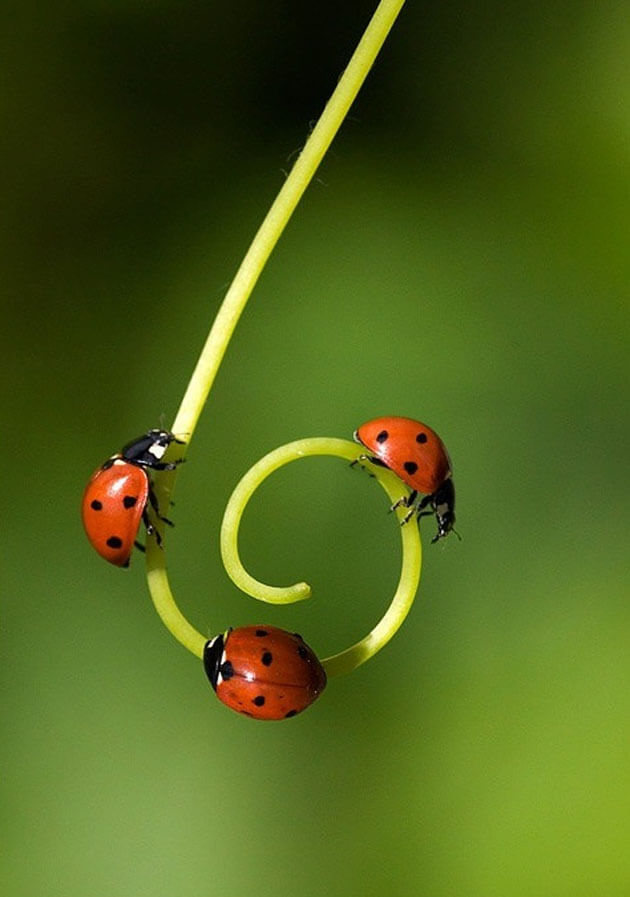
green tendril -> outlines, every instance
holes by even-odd
[[[226,508],[221,529],[221,552],[224,565],[229,576],[240,589],[255,598],[269,603],[286,604],[310,597],[311,587],[305,582],[286,587],[274,587],[261,583],[248,574],[241,563],[238,550],[238,532],[242,516],[248,502],[256,490],[268,476],[284,465],[303,458],[326,455],[335,456],[350,462],[360,461],[364,450],[355,443],[335,438],[307,438],[290,443],[274,450],[257,462],[244,476],[234,490]],[[410,521],[408,525],[399,527],[402,540],[402,566],[399,584],[389,608],[381,620],[367,636],[351,647],[322,661],[329,677],[349,672],[371,657],[389,641],[403,622],[414,600],[419,583],[421,568],[421,545],[417,523]],[[370,465],[370,470],[388,495],[392,505],[407,491],[398,477],[384,467]],[[398,510],[399,521],[405,516],[407,508],[401,506]]]
[[[253,240],[226,294],[206,341],[172,426],[172,432],[189,443],[233,332],[254,287],[271,253],[358,93],[380,49],[404,4],[404,0],[381,0],[337,86]],[[194,629],[178,609],[168,582],[164,546],[165,534],[160,532],[162,545],[158,547],[156,535],[148,535],[146,556],[148,584],[152,599],[163,622],[175,637],[194,654],[201,657],[206,639]],[[419,546],[417,571],[412,591],[413,575],[407,574],[409,582],[404,591],[405,598],[399,597],[401,586],[387,615],[370,635],[348,651],[327,660],[327,667],[333,675],[352,668],[375,652],[386,639],[380,629],[397,605],[407,605],[413,598],[419,574]],[[160,507],[167,507],[177,474],[175,470],[156,477],[155,492]],[[185,457],[187,446],[174,443],[169,448],[167,461]],[[292,588],[290,601],[308,597],[309,587],[302,583],[302,594],[298,586]],[[414,538],[411,534],[418,528],[413,524],[403,528],[403,545]],[[383,486],[387,478],[384,472],[374,471]],[[346,444],[340,440],[320,440],[324,442]],[[277,593],[271,589],[272,601]],[[404,560],[402,584],[406,568]],[[388,623],[383,632],[392,628]],[[400,495],[400,481],[396,481]]]

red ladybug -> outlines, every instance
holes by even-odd
[[[92,476],[87,485],[82,502],[82,514],[83,524],[90,543],[101,556],[114,565],[127,568],[141,522],[149,535],[157,532],[148,517],[147,505],[149,501],[159,519],[170,524],[168,519],[160,515],[148,471],[174,469],[180,461],[165,463],[162,458],[171,442],[184,443],[167,430],[154,429],[129,443],[118,453],[109,458]]]
[[[203,658],[204,668],[212,686],[220,700],[233,710],[256,719],[277,720],[294,716],[313,703],[325,688],[326,676],[324,669],[312,650],[298,634],[292,634],[276,627],[264,625],[252,625],[229,630],[206,643]]]
[[[408,418],[391,416],[374,419],[361,425],[354,434],[355,440],[365,446],[374,455],[365,457],[372,462],[389,468],[413,490],[410,496],[400,500],[394,506],[402,505],[411,509],[404,521],[405,524],[415,512],[418,517],[435,514],[438,526],[438,531],[432,542],[444,537],[452,530],[455,522],[455,495],[450,458],[443,442],[435,431],[422,422]],[[417,502],[418,492],[425,496]]]

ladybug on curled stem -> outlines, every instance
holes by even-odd
[[[360,461],[364,459],[392,470],[402,481],[412,489],[411,495],[402,497],[394,504],[392,509],[400,506],[410,508],[402,522],[403,526],[415,514],[419,517],[435,514],[439,530],[432,540],[433,544],[453,530],[455,519],[455,494],[450,457],[442,440],[434,430],[420,421],[403,417],[389,416],[371,420],[361,425],[354,433],[355,440],[366,447],[373,454],[361,456]],[[423,494],[423,498],[418,501],[418,493]]]
[[[203,659],[204,669],[218,698],[230,708],[244,715],[263,720],[279,720],[295,716],[316,700],[327,685],[325,670],[313,651],[298,634],[267,625],[251,625],[229,630],[205,643]]]
[[[82,503],[82,520],[88,539],[97,552],[107,561],[117,566],[128,567],[133,546],[144,549],[136,540],[140,524],[144,524],[147,534],[155,534],[159,544],[160,540],[159,533],[150,519],[148,504],[152,508],[157,518],[168,525],[173,525],[169,519],[161,515],[150,477],[153,471],[173,470],[183,459],[165,463],[162,459],[170,443],[184,444],[184,440],[179,439],[169,431],[161,429],[153,429],[125,445],[120,452],[112,456],[94,472],[85,490]]]

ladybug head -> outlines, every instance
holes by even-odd
[[[203,661],[204,669],[213,688],[216,691],[218,677],[224,651],[224,635],[218,635],[207,642],[204,648]]]
[[[169,431],[160,429],[151,429],[145,434],[133,440],[123,447],[121,454],[123,460],[141,467],[145,467],[160,470],[168,470],[173,469],[172,464],[165,464],[162,460],[170,443],[184,444],[184,440],[177,437]],[[174,464],[181,463],[177,460]]]
[[[185,440],[178,438],[170,431],[162,429],[150,429],[144,438],[137,441],[138,442],[144,441],[142,442],[150,443],[153,448],[157,448],[165,450],[172,443],[185,444]]]
[[[438,526],[438,531],[432,540],[433,543],[446,536],[452,531],[455,523],[455,492],[452,478],[448,477],[435,493],[434,498],[432,503],[434,507]]]

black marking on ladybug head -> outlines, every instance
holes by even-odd
[[[421,444],[423,444],[427,442],[427,434],[423,432],[420,432],[416,437],[416,441]]]
[[[264,706],[265,702],[265,697],[262,695],[257,695],[252,701],[257,707],[261,707]]]
[[[418,468],[418,464],[413,461],[406,461],[403,465],[404,469],[409,475],[413,475],[417,472]]]
[[[156,462],[160,462],[171,442],[176,441],[172,433],[166,430],[152,429],[145,434],[133,440],[124,446],[121,452],[122,459],[141,467],[154,467]]]
[[[268,635],[268,631],[264,629],[260,628],[255,630],[255,636],[258,637],[265,637]]]
[[[113,549],[120,549],[123,543],[120,537],[114,535],[109,537],[106,542],[107,546]]]
[[[294,709],[292,709],[285,714],[285,718],[290,718],[298,714],[298,710]]]
[[[224,651],[224,639],[223,635],[219,635],[207,642],[204,647],[203,660],[204,669],[213,688],[216,691],[219,669]]]
[[[376,438],[376,442],[380,444],[384,443],[388,438],[389,434],[387,430],[382,430],[377,434]]]
[[[123,499],[123,506],[127,509],[133,508],[136,504],[138,499],[137,496],[127,495]]]
[[[103,506],[101,501],[95,499],[91,502],[90,506],[93,510],[98,511],[102,510]]]
[[[302,659],[307,660],[309,656],[308,650],[307,650],[305,646],[301,645],[299,645],[297,649],[298,654]]]
[[[271,665],[273,661],[273,655],[269,650],[263,653],[261,660],[262,664],[267,667]]]

